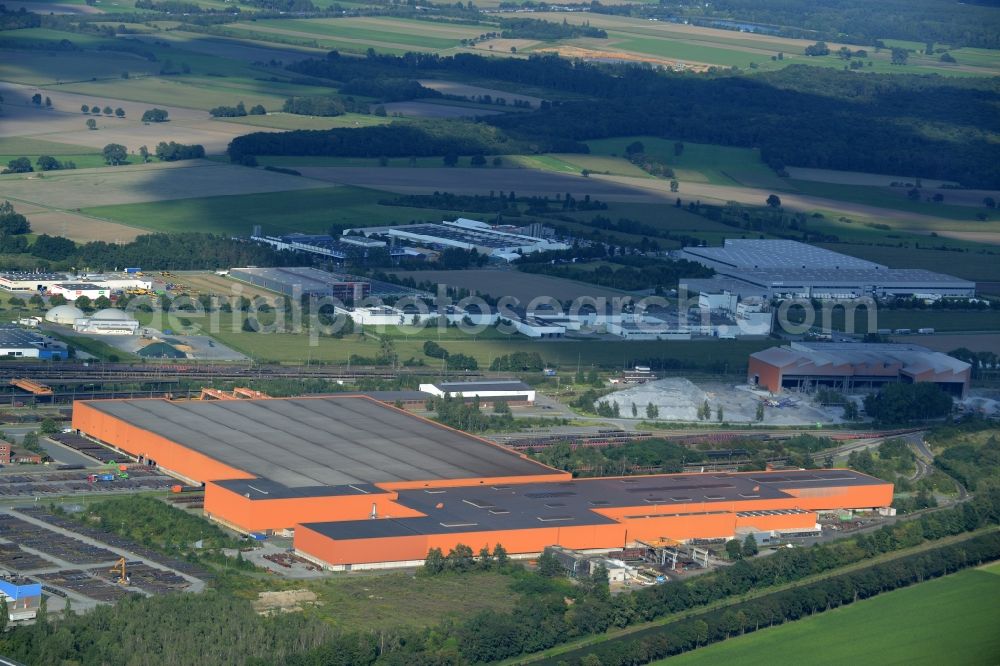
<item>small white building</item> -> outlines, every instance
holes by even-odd
[[[449,382],[420,384],[418,388],[421,392],[440,397],[449,396],[454,397],[488,399],[493,402],[497,399],[506,399],[512,402],[519,402],[534,403],[536,396],[535,390],[520,380],[491,380],[493,381]]]
[[[86,282],[63,282],[53,285],[49,290],[50,295],[60,295],[72,302],[84,296],[91,300],[95,300],[101,296],[110,298],[111,294],[111,289],[105,285],[101,284]]]
[[[21,272],[2,272],[0,276],[0,288],[15,292],[26,292],[35,293],[49,290],[53,285],[69,280],[68,274],[62,273],[43,273]]]
[[[630,321],[614,323],[607,323],[607,333],[632,341],[671,340],[687,340],[691,338],[691,332],[687,327],[681,328],[662,322],[657,323],[645,321],[641,323]]]
[[[122,310],[108,308],[97,311],[89,317],[77,318],[73,325],[75,332],[105,335],[136,335],[139,330],[139,322],[130,314]]]

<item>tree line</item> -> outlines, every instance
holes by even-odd
[[[496,128],[484,124],[465,121],[423,119],[419,121],[399,121],[386,125],[356,128],[338,128],[327,130],[297,130],[286,132],[258,132],[234,138],[228,146],[228,155],[233,162],[247,163],[258,155],[290,155],[364,157],[413,157],[447,155],[499,154],[523,151],[522,147]]]
[[[570,24],[564,19],[562,23],[533,19],[500,19],[500,37],[504,39],[528,39],[546,41],[554,41],[562,39],[571,39],[583,37],[596,38],[608,38],[605,30],[593,27],[587,21],[583,24]]]

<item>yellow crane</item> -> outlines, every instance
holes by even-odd
[[[122,585],[130,585],[130,580],[127,575],[126,562],[126,557],[122,557],[116,561],[113,567],[108,571],[111,573],[118,573],[119,575],[117,582]]]

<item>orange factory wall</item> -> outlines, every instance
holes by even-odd
[[[795,497],[795,508],[810,510],[828,510],[844,508],[870,508],[888,506],[893,502],[893,484],[885,483],[880,485],[793,489],[789,488],[783,491]]]
[[[199,482],[220,479],[244,479],[255,478],[252,474],[226,465],[214,459],[175,443],[165,438],[103,413],[84,402],[75,402],[73,408],[72,427],[135,456],[143,456],[155,460],[160,467]]]
[[[370,518],[373,502],[378,516],[388,518],[422,517],[422,513],[396,503],[397,493],[300,498],[268,499],[251,499],[213,483],[207,483],[205,495],[204,511],[209,516],[246,531],[274,531],[293,527],[300,523],[336,521],[363,520]]]
[[[515,554],[541,552],[545,546],[557,544],[572,549],[611,549],[625,546],[626,541],[657,539],[666,536],[678,539],[726,537],[734,533],[736,525],[735,515],[727,512],[719,513],[630,520],[614,524],[571,526],[549,526],[533,529],[476,532],[379,538],[334,540],[301,525],[296,527],[294,544],[298,551],[333,565],[412,561],[423,560],[428,550],[437,547],[446,552],[460,543],[470,546],[474,551],[501,543],[508,552]]]
[[[818,520],[816,514],[811,512],[795,514],[780,514],[761,516],[736,516],[736,528],[746,528],[751,527],[759,531],[786,530],[798,528],[812,529]]]
[[[758,386],[765,388],[773,393],[781,392],[781,371],[776,367],[750,356],[748,366],[748,381],[752,382],[754,376],[758,375]]]

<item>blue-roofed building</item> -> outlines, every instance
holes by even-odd
[[[0,578],[0,591],[7,604],[9,619],[13,621],[32,619],[36,617],[40,605],[42,592],[40,583],[31,582],[26,579],[8,579]]]

